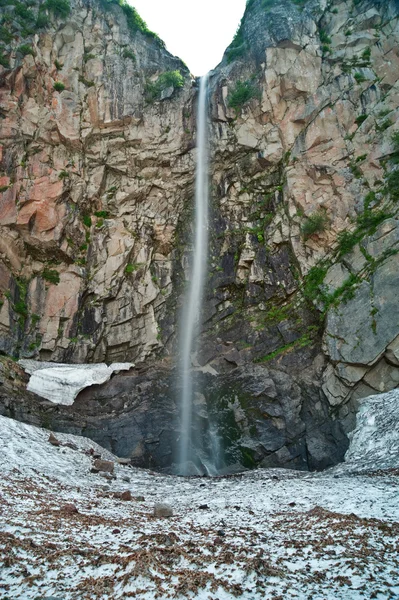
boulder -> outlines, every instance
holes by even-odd
[[[100,472],[109,473],[113,473],[114,471],[114,463],[111,461],[99,459],[95,459],[93,465],[94,469],[95,469]]]
[[[154,505],[154,508],[153,513],[154,517],[161,518],[172,517],[173,515],[173,511],[172,507],[168,504],[164,503],[159,503]]]

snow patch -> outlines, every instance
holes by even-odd
[[[399,467],[399,390],[397,389],[386,393],[370,396],[361,401],[357,417],[355,430],[349,434],[350,446],[345,456],[345,464],[355,466],[359,469],[386,469]]]
[[[73,365],[58,363],[43,362],[27,359],[19,360],[19,363],[31,376],[27,388],[30,391],[56,404],[72,405],[79,392],[89,386],[102,384],[109,380],[112,374],[124,370],[128,370],[135,365],[131,363],[114,363],[109,366],[104,363],[92,364],[81,364]]]

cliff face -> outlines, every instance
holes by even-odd
[[[397,131],[399,58],[397,49],[399,3],[395,1],[250,0],[237,36],[211,77],[212,153],[212,224],[209,272],[199,364],[203,369],[203,394],[197,402],[215,413],[234,462],[319,468],[338,461],[346,448],[345,434],[353,428],[358,398],[396,387],[399,380],[398,221],[399,178],[396,168],[399,146]],[[0,219],[0,285],[4,292],[0,316],[0,342],[3,353],[67,362],[127,360],[145,361],[174,356],[176,327],[190,248],[190,221],[193,191],[196,90],[184,66],[144,30],[130,31],[124,11],[113,4],[102,7],[96,1],[75,1],[68,17],[51,16],[47,29],[28,38],[32,51],[22,58],[21,36],[9,41],[10,67],[1,67],[1,141],[2,145]],[[44,408],[52,426],[86,433],[119,453],[136,457],[139,464],[167,465],[171,460],[176,426],[175,374],[166,369],[114,379],[97,392],[80,396],[74,409]],[[8,396],[8,410],[26,420],[33,407]],[[185,80],[175,79],[179,69]]]
[[[2,159],[1,240],[3,289],[11,289],[11,297],[4,297],[0,320],[2,329],[1,343],[3,351],[61,361],[111,361],[123,356],[144,359],[160,347],[159,324],[165,316],[165,304],[171,292],[171,255],[175,231],[184,203],[188,201],[193,176],[191,103],[193,94],[187,70],[181,62],[167,53],[157,40],[137,30],[132,33],[120,7],[111,3],[103,8],[96,2],[75,2],[69,15],[62,20],[48,11],[49,25],[43,33],[30,37],[31,53],[22,58],[18,48],[10,56],[11,70],[2,68]],[[158,76],[180,69],[187,81],[177,98],[172,82],[161,84]]]

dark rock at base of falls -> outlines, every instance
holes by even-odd
[[[219,473],[228,473],[238,465],[242,465],[243,469],[259,466],[311,470],[323,469],[342,461],[349,442],[340,424],[330,413],[327,400],[309,375],[300,378],[297,370],[295,378],[284,371],[253,364],[236,368],[225,374],[196,373],[195,378],[201,393],[196,394],[194,410],[196,414],[192,437],[203,449],[202,458],[210,454],[211,431],[217,431],[221,456]],[[153,367],[141,372],[137,370],[115,376],[105,384],[88,388],[80,393],[72,406],[52,405],[35,395],[8,385],[0,387],[0,414],[53,430],[87,436],[120,457],[130,458],[131,465],[173,472],[179,441],[178,406],[179,390],[175,370],[162,367]]]

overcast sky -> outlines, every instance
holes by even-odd
[[[150,29],[158,34],[165,42],[168,50],[173,54],[178,56],[184,61],[195,76],[200,76],[205,74],[219,63],[225,49],[231,41],[235,33],[245,9],[246,0],[128,0],[131,5],[135,7]]]

